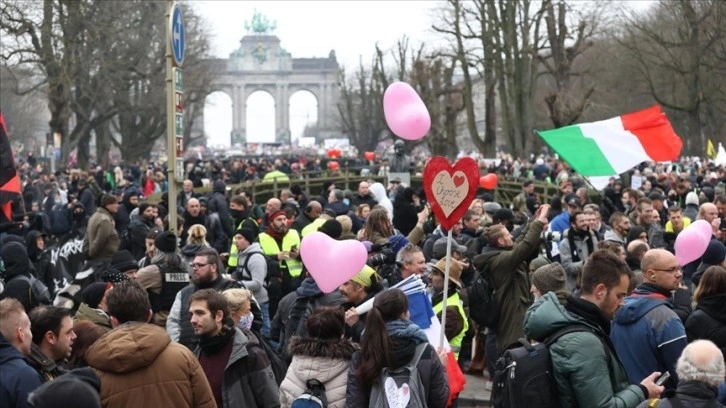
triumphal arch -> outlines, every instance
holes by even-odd
[[[334,50],[330,52],[327,58],[294,58],[281,45],[281,40],[273,33],[277,25],[256,11],[252,20],[245,23],[247,34],[241,39],[239,48],[232,52],[228,59],[218,59],[213,61],[217,75],[212,85],[213,91],[223,91],[232,99],[232,145],[247,143],[246,124],[246,105],[248,96],[257,91],[264,91],[270,94],[275,102],[275,134],[277,143],[290,143],[289,109],[289,98],[297,91],[308,91],[316,97],[318,106],[317,136],[321,139],[339,134],[335,121],[339,91],[338,83],[340,71]]]

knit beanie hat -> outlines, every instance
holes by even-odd
[[[276,218],[282,215],[287,216],[287,215],[284,211],[280,210],[278,210],[270,215],[268,219],[271,222]]]
[[[334,219],[325,221],[319,229],[320,232],[324,233],[330,237],[334,239],[338,239],[342,234],[342,226],[339,221]]]
[[[113,195],[107,194],[102,195],[100,202],[101,206],[102,207],[106,207],[105,206],[118,203],[118,199]]]
[[[535,271],[541,267],[545,265],[551,264],[550,260],[545,257],[541,256],[539,256],[531,261],[530,264],[530,270]]]
[[[160,251],[166,253],[172,253],[176,252],[177,246],[177,238],[175,234],[169,231],[165,231],[158,235],[154,242],[156,248]]]
[[[127,250],[118,250],[113,256],[111,262],[111,268],[115,269],[123,273],[124,272],[134,270],[138,270],[139,268],[138,264],[132,254]]]
[[[701,259],[702,263],[709,265],[718,265],[722,263],[726,257],[726,247],[719,240],[712,239],[709,243],[704,254]]]
[[[40,408],[101,408],[100,391],[100,379],[91,368],[80,368],[69,372],[51,381],[44,384],[38,388],[28,396],[29,406]]]
[[[257,235],[252,229],[248,228],[242,228],[235,231],[235,235],[239,234],[243,236],[249,243],[255,242]]]
[[[103,298],[107,288],[108,283],[100,282],[94,282],[89,285],[83,290],[82,295],[83,301],[87,304],[92,308],[96,309]]]
[[[531,283],[543,294],[550,292],[558,294],[566,291],[566,277],[565,272],[561,264],[557,263],[553,263],[542,266],[534,271],[531,276]]]

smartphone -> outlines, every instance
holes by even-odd
[[[297,245],[293,245],[290,250],[293,251],[297,251],[298,247]]]
[[[670,374],[669,372],[665,372],[656,380],[655,384],[659,386],[662,386],[665,382],[669,380],[670,376]]]

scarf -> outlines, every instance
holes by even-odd
[[[588,249],[588,254],[592,254],[594,252],[593,239],[587,239],[591,237],[589,231],[575,231],[570,229],[567,235],[567,237],[570,247],[573,262],[578,262],[581,260],[575,244],[575,236],[582,238],[584,244],[586,244]]]
[[[275,230],[272,224],[270,223],[267,227],[266,231],[265,232],[272,237],[277,241],[281,242],[288,231],[284,232],[286,233],[281,233]]]
[[[670,291],[662,289],[653,283],[647,282],[643,282],[632,292],[631,296],[636,297],[650,297],[652,298],[670,301],[672,299],[672,295]]]
[[[225,324],[219,334],[212,336],[203,336],[199,338],[199,345],[202,351],[206,355],[212,355],[216,353],[227,345],[234,335],[235,331],[234,328],[229,326]]]
[[[409,339],[413,341],[417,344],[428,342],[428,338],[424,332],[420,328],[420,327],[408,320],[398,319],[386,322],[386,330],[390,337],[406,339]]]

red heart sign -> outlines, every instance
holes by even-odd
[[[425,167],[423,176],[425,193],[433,211],[439,222],[445,229],[449,230],[461,219],[475,197],[479,178],[479,169],[475,160],[467,157],[459,160],[452,167],[448,160],[442,157],[433,157]]]
[[[365,151],[364,156],[367,161],[373,161],[375,157],[375,152],[366,152]]]

